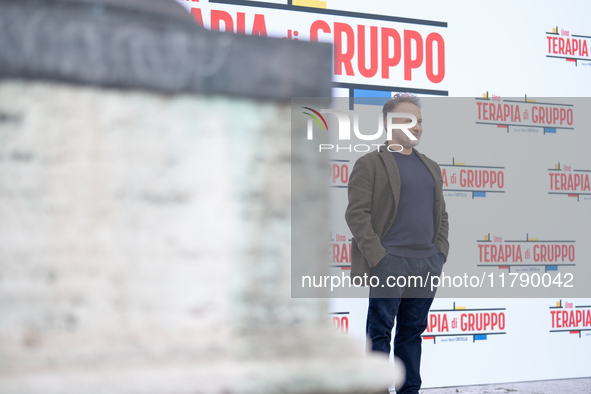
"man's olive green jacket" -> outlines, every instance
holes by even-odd
[[[351,248],[351,280],[358,276],[363,279],[365,273],[370,278],[370,267],[376,266],[386,254],[386,250],[381,244],[381,240],[387,233],[394,222],[400,197],[400,175],[396,161],[391,152],[383,145],[378,150],[367,154],[358,159],[349,177],[348,190],[348,204],[345,217],[353,236]],[[434,237],[433,242],[440,252],[442,252],[447,260],[449,249],[448,235],[449,231],[448,217],[442,191],[442,182],[440,166],[413,148],[416,155],[424,164],[434,179]]]

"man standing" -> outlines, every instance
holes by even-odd
[[[411,138],[401,129],[393,129],[391,139],[376,151],[369,153],[358,159],[350,175],[348,190],[349,203],[346,212],[346,221],[353,235],[351,279],[357,276],[378,277],[373,279],[370,293],[366,332],[373,350],[389,354],[392,330],[396,318],[396,332],[394,342],[394,354],[404,362],[406,369],[405,384],[396,392],[407,394],[418,394],[421,384],[420,369],[421,347],[421,336],[427,326],[428,313],[436,290],[431,291],[430,283],[423,287],[419,281],[440,274],[449,251],[448,234],[448,217],[442,192],[441,170],[436,163],[414,149],[422,135],[422,120],[419,97],[408,93],[396,95],[383,106],[384,124],[391,122],[406,127],[415,138]],[[388,119],[394,112],[399,113],[396,118]],[[414,115],[416,122],[408,114]]]

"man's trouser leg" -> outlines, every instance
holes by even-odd
[[[431,290],[430,283],[425,283],[427,279],[441,274],[444,259],[443,254],[439,253],[433,256],[424,258],[409,258],[405,259],[408,265],[415,268],[412,274],[423,278],[422,286],[417,283],[413,286],[406,286],[398,311],[396,323],[396,333],[394,341],[394,355],[398,357],[404,362],[406,369],[406,379],[404,385],[396,392],[403,394],[418,394],[421,386],[420,366],[422,347],[422,335],[427,327],[429,311],[436,293],[436,288]]]
[[[421,336],[427,326],[429,310],[436,290],[431,291],[429,282],[424,286],[409,286],[408,281],[405,287],[388,287],[386,281],[389,275],[394,277],[411,275],[420,276],[425,279],[429,276],[440,275],[443,264],[443,255],[439,253],[434,256],[423,258],[404,258],[387,254],[372,270],[372,274],[380,278],[380,286],[370,289],[368,316],[366,328],[367,334],[372,342],[372,350],[389,354],[390,350],[391,332],[396,317],[396,334],[394,344],[394,355],[400,358],[406,368],[406,379],[404,384],[397,392],[402,394],[417,393],[421,385],[420,366],[422,340]]]
[[[402,298],[397,316],[396,331],[394,343],[394,355],[400,358],[403,362],[406,368],[406,378],[403,386],[396,393],[417,393],[421,386],[420,366],[422,346],[422,334],[425,330],[427,326],[429,310],[434,298]]]
[[[372,275],[377,277],[379,281],[378,287],[370,287],[370,293],[368,313],[366,327],[366,335],[371,340],[372,350],[375,351],[383,352],[388,356],[390,352],[391,334],[399,307],[402,293],[405,289],[394,287],[387,287],[387,280],[388,276],[399,274],[402,267],[392,260],[398,257],[387,254],[372,270]]]

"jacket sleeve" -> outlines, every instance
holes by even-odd
[[[447,261],[449,250],[449,243],[448,239],[449,231],[449,227],[448,214],[446,210],[446,205],[444,197],[442,192],[441,222],[440,228],[436,245],[440,251],[444,254],[445,259],[444,262]],[[441,173],[441,168],[436,164],[440,175]]]
[[[386,250],[381,244],[380,236],[373,230],[371,213],[375,176],[375,171],[372,171],[364,157],[360,157],[355,164],[350,176],[348,186],[348,204],[345,215],[346,222],[363,256],[367,261],[370,267],[377,265],[382,258],[386,255]]]

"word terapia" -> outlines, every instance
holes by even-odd
[[[589,56],[589,54],[586,39],[572,38],[555,37],[547,36],[548,44],[548,52],[554,54],[568,55],[577,56]]]
[[[590,183],[588,174],[584,174],[556,173],[549,173],[550,179],[550,186],[551,190],[581,191],[591,191]]]
[[[552,328],[572,328],[587,327],[591,326],[591,310],[579,309],[581,310],[574,310],[566,311],[568,310],[558,311],[550,311],[552,319]]]

